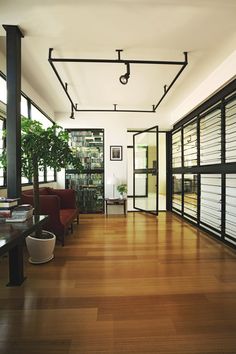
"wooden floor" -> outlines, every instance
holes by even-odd
[[[213,240],[172,214],[161,212],[158,218],[138,213],[129,213],[127,217],[122,216],[82,215],[80,224],[72,235],[67,235],[65,247],[57,246],[55,252],[55,259],[49,263],[41,266],[31,265],[25,259],[25,271],[28,278],[21,287],[11,288],[4,287],[7,281],[7,258],[0,258],[0,354],[44,354],[131,353],[146,354],[150,353],[173,354],[236,354],[236,253]]]

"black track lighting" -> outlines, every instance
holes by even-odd
[[[120,82],[124,85],[128,83],[128,80],[130,76],[130,65],[129,63],[125,63],[126,67],[127,67],[127,71],[124,75],[120,76],[119,81],[120,79]]]
[[[71,107],[71,112],[70,119],[75,119],[74,114],[74,108],[72,104]]]
[[[184,51],[184,60],[180,61],[152,60],[134,60],[136,59],[123,60],[121,57],[122,49],[115,49],[118,55],[118,59],[113,59],[75,58],[53,58],[52,55],[53,48],[49,48],[49,53],[48,60],[53,70],[72,106],[71,110],[71,114],[70,118],[75,120],[74,112],[126,112],[155,113],[157,109],[174,84],[188,64],[188,53]],[[114,103],[114,109],[78,109],[76,104],[73,103],[72,99],[68,90],[68,84],[63,82],[56,67],[55,68],[54,62],[63,62],[98,63],[106,63],[125,64],[127,69],[126,73],[119,78],[120,83],[124,85],[127,84],[130,76],[130,64],[134,65],[136,64],[159,65],[173,65],[180,66],[180,68],[175,76],[169,85],[164,85],[164,92],[156,104],[153,104],[151,109],[146,110],[134,109],[117,109],[117,105]]]

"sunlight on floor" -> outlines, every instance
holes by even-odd
[[[140,209],[149,210],[154,210],[156,207],[156,198],[155,194],[149,194],[149,196],[147,197],[135,198],[136,200],[136,206],[140,208]],[[159,211],[166,210],[166,195],[159,194]],[[137,210],[133,208],[133,198],[131,197],[129,198],[128,199],[128,211],[130,211]]]

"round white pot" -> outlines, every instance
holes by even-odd
[[[56,237],[53,233],[44,230],[41,232],[49,234],[52,237],[48,239],[42,239],[36,238],[32,236],[27,236],[26,239],[26,243],[28,251],[30,256],[29,258],[29,262],[35,264],[40,264],[48,262],[55,257],[54,256],[53,252],[55,247]]]

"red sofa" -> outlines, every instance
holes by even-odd
[[[45,215],[49,215],[49,221],[45,224],[44,229],[52,232],[56,235],[57,239],[60,239],[63,246],[64,246],[64,241],[65,235],[70,228],[73,232],[73,223],[74,219],[77,219],[77,224],[79,221],[79,212],[76,206],[76,195],[74,189],[56,189],[47,187],[39,188],[40,194],[40,214]],[[33,189],[32,189],[22,191],[21,200],[21,204],[29,204],[34,205],[33,196]]]

